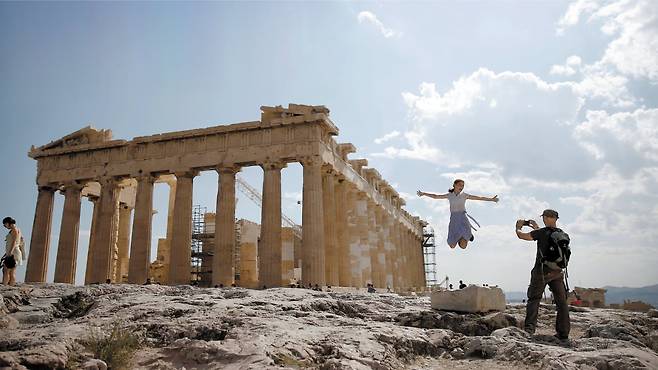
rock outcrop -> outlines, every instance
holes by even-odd
[[[540,306],[540,321],[535,335],[529,335],[519,328],[524,316],[524,305],[507,306],[504,312],[482,313],[462,313],[432,310],[429,297],[403,297],[392,294],[329,293],[287,288],[264,290],[249,290],[238,288],[208,289],[177,286],[96,285],[84,287],[51,284],[0,288],[0,323],[5,323],[0,338],[0,368],[67,368],[104,369],[112,364],[94,355],[86,345],[91,333],[100,330],[108,334],[113,327],[138,337],[141,345],[132,358],[132,368],[155,369],[204,368],[213,369],[267,368],[366,369],[425,369],[438,368],[527,369],[531,368],[560,369],[658,369],[658,322],[644,313],[604,309],[581,309],[572,312],[572,340],[561,341],[553,337],[555,307],[548,305]]]

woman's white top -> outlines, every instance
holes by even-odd
[[[22,239],[22,234],[19,228],[16,228],[16,237],[13,236],[10,229],[10,231],[5,238],[6,244],[5,254],[7,254],[7,256],[13,247],[13,255],[18,265],[22,265],[23,255],[20,244]]]
[[[450,212],[465,212],[465,203],[469,194],[462,191],[458,195],[453,192],[449,192],[447,198],[449,200],[450,208]]]

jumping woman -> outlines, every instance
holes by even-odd
[[[447,242],[450,248],[455,248],[457,244],[464,250],[467,246],[469,241],[473,241],[472,226],[468,219],[469,218],[479,225],[473,218],[467,215],[465,207],[466,200],[473,200],[499,202],[498,195],[491,198],[471,195],[463,192],[465,182],[460,179],[456,179],[453,184],[453,188],[449,190],[447,194],[435,194],[423,192],[419,190],[416,194],[420,197],[425,196],[436,199],[448,199],[450,204],[450,213],[451,211],[448,233]]]

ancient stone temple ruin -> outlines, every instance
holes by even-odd
[[[167,182],[171,188],[166,256],[162,256],[163,272],[161,279],[168,284],[189,284],[191,280],[192,204],[193,179],[202,171],[217,171],[219,175],[210,276],[211,284],[229,286],[235,282],[235,191],[236,173],[246,166],[259,166],[263,169],[262,210],[259,238],[250,259],[255,266],[244,268],[258,271],[250,277],[258,282],[258,286],[276,287],[288,284],[291,256],[282,255],[281,176],[288,163],[299,162],[303,167],[301,246],[294,257],[300,261],[301,281],[305,284],[363,287],[369,282],[382,289],[388,286],[396,290],[420,289],[425,285],[424,263],[421,246],[424,222],[403,210],[405,202],[374,168],[368,168],[366,159],[348,159],[348,155],[357,151],[352,144],[335,142],[338,130],[325,107],[290,104],[288,108],[261,106],[261,120],[135,138],[129,141],[112,139],[111,132],[87,127],[46,145],[31,149],[29,156],[37,161],[38,195],[25,282],[45,282],[47,272],[54,199],[57,190],[65,196],[57,249],[54,282],[74,283],[75,276],[81,206],[83,196],[94,204],[85,278],[85,284],[126,280],[130,283],[144,283],[149,276],[152,226],[154,182]]]

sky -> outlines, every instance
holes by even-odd
[[[110,130],[117,139],[255,120],[260,118],[260,106],[294,103],[327,106],[340,132],[337,142],[352,142],[358,149],[350,158],[365,158],[407,200],[406,210],[428,221],[436,234],[437,277],[470,283],[497,285],[508,291],[525,291],[534,260],[535,244],[517,239],[513,229],[516,219],[536,219],[545,207],[560,211],[559,226],[572,236],[569,285],[586,287],[651,285],[658,283],[658,80],[658,3],[650,0],[548,1],[309,2],[0,2],[0,124],[2,128],[0,155],[5,161],[0,211],[15,218],[29,241],[36,202],[36,162],[26,155],[32,145],[40,146],[89,125]],[[444,194],[456,178],[465,179],[467,194],[500,197],[500,203],[467,201],[467,211],[482,224],[466,250],[450,249],[445,243],[449,213],[447,201],[416,197],[417,189]],[[283,213],[301,223],[301,165],[291,163],[282,173]],[[194,202],[214,212],[218,175],[206,171],[194,181]],[[92,207],[83,200],[76,282],[83,282]],[[155,190],[154,242],[165,235],[168,187],[158,183]],[[48,276],[52,282],[63,196],[56,195]],[[239,194],[236,216],[260,222],[260,210],[247,198]],[[262,169],[250,166],[238,174],[258,189],[262,185]],[[26,266],[20,266],[17,274],[21,281]]]

